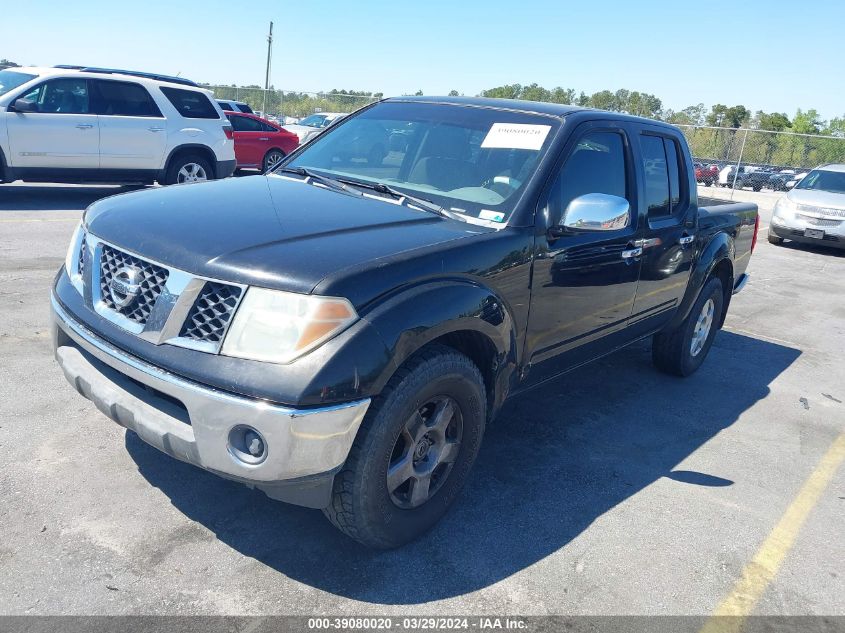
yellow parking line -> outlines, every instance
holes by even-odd
[[[0,219],[0,223],[23,223],[46,222],[78,222],[80,218],[46,218],[44,219]]]
[[[786,556],[792,548],[799,531],[833,477],[837,469],[845,460],[845,433],[841,433],[835,440],[804,484],[778,523],[770,533],[750,563],[744,568],[742,576],[731,592],[720,604],[702,628],[700,633],[738,633],[742,628],[746,617],[750,615],[755,605],[778,572]]]

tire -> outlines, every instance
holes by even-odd
[[[486,392],[480,371],[470,359],[449,347],[434,345],[422,350],[400,367],[379,396],[373,399],[343,468],[335,478],[332,503],[322,511],[338,529],[366,546],[379,549],[395,548],[416,539],[436,524],[449,508],[461,489],[477,456],[486,423]],[[438,419],[447,419],[448,414],[438,417],[435,413],[452,410],[445,433],[436,432]],[[429,488],[419,483],[424,477],[415,478],[422,470],[431,473]],[[414,426],[424,433],[414,432],[415,444],[408,429]],[[420,447],[430,436],[436,436],[433,444]],[[440,462],[439,458],[448,454],[452,462]],[[395,473],[389,484],[388,471]],[[429,495],[419,504],[426,489]],[[421,497],[415,499],[415,491],[419,491]],[[424,451],[424,459],[416,459]]]
[[[784,239],[773,234],[770,231],[767,235],[767,240],[770,244],[777,245],[783,245]]]
[[[724,293],[721,281],[715,277],[708,280],[688,316],[675,330],[658,333],[653,337],[652,354],[653,362],[658,369],[666,373],[683,377],[690,376],[700,367],[709,352],[718,329],[724,301]],[[705,334],[698,327],[709,313],[709,323]],[[704,336],[697,336],[700,332]]]
[[[762,190],[762,186],[759,186],[755,185],[754,187],[753,185],[753,191],[758,192],[759,192]]]
[[[282,150],[274,148],[268,151],[265,155],[262,161],[262,173],[267,173],[281,161],[286,155]]]
[[[196,154],[184,154],[172,160],[170,165],[167,170],[165,181],[167,185],[213,180],[214,176],[209,162],[203,156]],[[193,178],[189,177],[192,173],[196,176]]]

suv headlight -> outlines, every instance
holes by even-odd
[[[65,268],[68,276],[72,283],[81,294],[82,291],[82,280],[80,262],[80,255],[82,243],[85,233],[81,220],[76,226],[69,244],[65,260]]]
[[[796,204],[785,197],[781,197],[776,203],[773,212],[773,219],[777,218],[781,220],[789,220],[794,219],[796,208]]]
[[[344,298],[314,296],[250,287],[238,308],[224,342],[221,353],[228,356],[278,363],[288,363],[312,350],[339,333],[359,318],[351,304]]]

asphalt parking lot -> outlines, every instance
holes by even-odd
[[[423,539],[397,551],[379,553],[366,550],[332,528],[319,512],[285,505],[166,457],[109,421],[65,383],[49,352],[48,290],[81,209],[97,198],[125,190],[113,187],[0,185],[0,578],[0,614],[522,614],[711,614],[739,591],[754,596],[754,614],[845,615],[845,467],[834,471],[829,484],[805,487],[845,427],[845,252],[766,243],[764,229],[750,265],[751,281],[733,301],[728,320],[703,368],[691,379],[673,379],[653,370],[647,344],[630,348],[510,402],[488,432],[469,486],[448,517]],[[758,202],[766,228],[777,193],[742,191],[734,198]]]

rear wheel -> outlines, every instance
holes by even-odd
[[[285,153],[278,149],[272,149],[268,151],[263,160],[262,173],[267,173],[273,170],[285,157]]]
[[[476,458],[484,430],[486,415],[486,400],[484,382],[478,369],[469,358],[446,346],[431,346],[413,357],[400,368],[379,397],[374,400],[360,429],[343,469],[335,478],[332,504],[323,510],[328,519],[344,533],[367,546],[382,549],[397,547],[415,539],[433,526],[446,512],[462,487]]]
[[[174,184],[185,184],[205,181],[213,179],[211,167],[206,159],[200,155],[192,154],[186,154],[173,160],[167,171],[165,180],[167,185]]]
[[[652,356],[655,366],[663,372],[684,377],[691,375],[701,366],[709,351],[718,328],[724,302],[723,286],[720,280],[714,277],[706,283],[690,313],[677,329],[656,334],[653,339]]]

